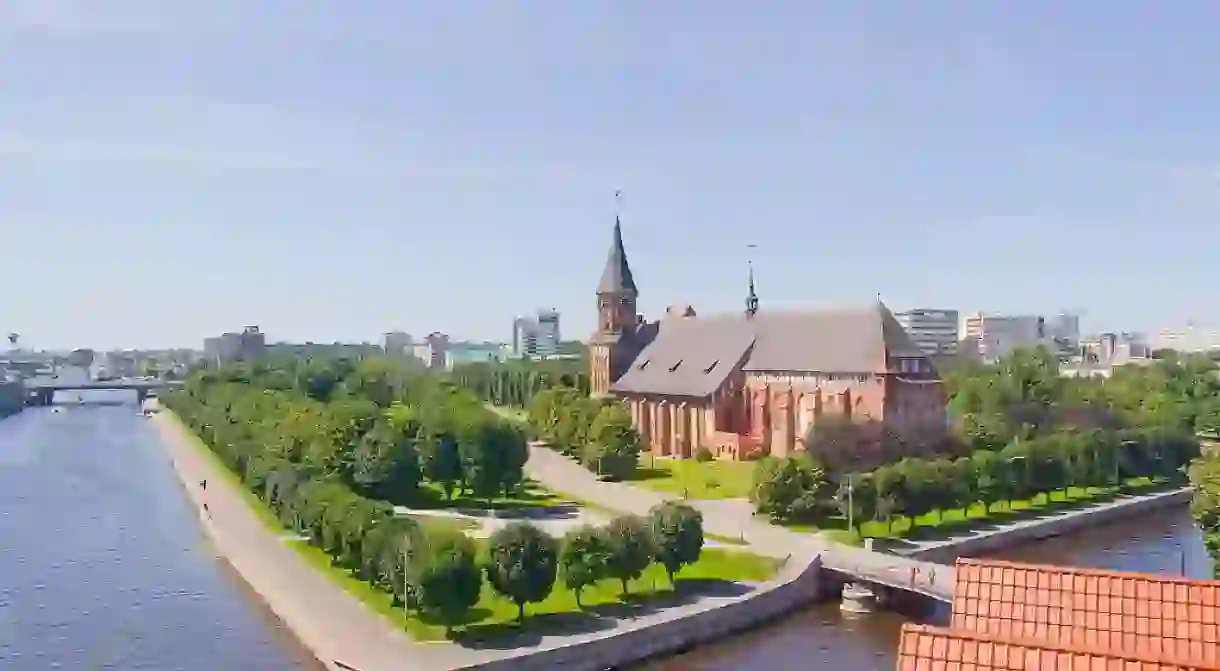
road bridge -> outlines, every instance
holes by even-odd
[[[136,393],[137,402],[142,404],[148,397],[155,397],[158,391],[181,386],[181,381],[157,380],[117,380],[62,381],[56,380],[25,380],[27,406],[43,406],[52,404],[56,392],[65,391],[130,390]]]

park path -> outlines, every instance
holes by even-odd
[[[951,596],[954,583],[954,567],[838,544],[813,534],[790,531],[763,521],[752,515],[749,504],[743,501],[688,500],[684,502],[702,511],[705,531],[719,536],[744,539],[754,553],[804,564],[819,556],[826,567],[857,577],[906,589],[914,585],[917,590],[945,600]],[[560,453],[536,443],[531,445],[529,460],[526,465],[527,475],[547,488],[611,510],[643,515],[657,503],[681,498],[622,482],[604,482],[590,471]]]
[[[152,419],[189,497],[200,509],[201,521],[221,557],[225,558],[328,669],[341,669],[336,660],[359,671],[380,671],[392,669],[449,669],[500,656],[492,652],[473,650],[448,643],[431,644],[415,642],[379,614],[371,610],[308,563],[281,536],[266,527],[214,461],[204,455],[194,436],[170,412],[157,413]],[[201,510],[205,502],[209,508],[206,514]],[[206,491],[199,486],[206,479]]]

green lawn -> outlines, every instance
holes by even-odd
[[[472,642],[500,641],[511,644],[511,640],[532,632],[587,631],[589,626],[604,617],[623,617],[644,612],[659,606],[675,604],[697,592],[714,590],[721,592],[734,588],[731,583],[762,582],[774,576],[778,568],[778,561],[738,551],[705,549],[699,562],[684,569],[677,577],[676,590],[669,585],[663,567],[652,565],[641,578],[630,583],[630,594],[623,598],[618,581],[606,580],[584,590],[582,597],[583,609],[577,606],[574,592],[563,587],[560,578],[550,596],[541,603],[527,605],[527,619],[523,625],[516,624],[517,610],[513,603],[499,596],[485,583],[480,600],[465,623],[454,633],[457,640]],[[308,561],[370,607],[399,624],[417,641],[445,640],[444,626],[407,612],[400,606],[392,606],[389,594],[353,576],[348,569],[334,565],[329,555],[301,540],[293,543]]]
[[[748,497],[751,489],[755,463],[751,462],[720,460],[701,462],[694,459],[654,459],[647,455],[643,455],[636,474],[632,479],[636,484],[657,491],[675,494],[693,499],[719,499]]]
[[[587,631],[599,618],[631,616],[664,605],[677,603],[699,592],[732,590],[735,583],[762,582],[774,576],[779,567],[779,561],[737,550],[708,548],[703,551],[700,561],[684,569],[677,577],[676,590],[669,585],[662,567],[653,564],[639,580],[630,582],[630,595],[621,598],[619,583],[608,580],[586,589],[582,597],[584,609],[577,607],[574,593],[562,586],[561,577],[548,600],[527,607],[528,618],[523,626],[516,625],[516,605],[496,595],[486,583],[479,602],[471,612],[469,620],[456,634],[459,639],[477,642],[519,638],[531,631]],[[301,539],[288,542],[309,564],[323,572],[344,589],[403,628],[417,640],[433,641],[445,639],[443,626],[406,613],[401,606],[393,607],[388,593],[354,576],[349,569],[335,565],[331,555]],[[288,532],[272,512],[200,439],[187,429],[187,433],[197,449],[216,465],[226,483],[237,490],[257,517],[273,532],[280,534]],[[416,516],[424,525],[462,529],[474,524],[468,520]]]
[[[977,503],[965,510],[959,509],[936,511],[915,518],[897,517],[890,523],[869,521],[858,525],[856,530],[848,530],[842,517],[832,520],[824,527],[802,524],[786,525],[790,530],[821,534],[835,541],[853,545],[860,545],[865,538],[888,540],[910,539],[929,540],[945,537],[950,534],[990,525],[999,525],[1018,520],[1042,516],[1059,511],[1112,500],[1123,492],[1145,493],[1165,485],[1167,481],[1145,478],[1135,478],[1125,482],[1123,488],[1075,487],[1046,494],[1039,494],[1028,500],[999,502],[987,508]]]

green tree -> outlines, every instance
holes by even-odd
[[[684,566],[698,562],[704,542],[702,514],[690,506],[674,502],[665,502],[651,508],[648,518],[652,537],[656,547],[656,560],[664,566],[672,586],[675,574]]]
[[[602,407],[597,414],[590,431],[590,441],[583,452],[583,461],[587,468],[599,474],[616,479],[624,479],[630,477],[637,467],[640,451],[640,438],[633,424],[629,410],[621,404],[614,403]]]
[[[496,531],[489,540],[487,574],[489,582],[496,591],[514,602],[518,608],[518,620],[524,620],[525,604],[541,602],[550,595],[556,578],[558,549],[556,540],[528,522],[514,522]]]
[[[561,549],[560,562],[565,585],[574,591],[578,605],[582,607],[581,600],[583,589],[592,585],[608,576],[607,568],[610,560],[611,549],[606,537],[599,529],[588,525],[584,525],[569,531],[565,536]]]
[[[476,562],[476,552],[472,541],[463,534],[448,530],[437,530],[427,532],[427,549],[422,552],[415,574],[418,606],[425,615],[434,618],[445,626],[447,633],[452,631],[453,626],[463,621],[478,601],[483,581],[482,572]]]
[[[626,515],[617,517],[604,527],[603,532],[605,541],[609,551],[606,564],[607,576],[620,581],[623,594],[627,594],[629,581],[640,577],[656,555],[656,547],[647,521],[639,516]]]

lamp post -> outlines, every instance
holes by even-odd
[[[847,476],[848,513],[847,518],[849,532],[854,530],[854,520],[853,481],[853,477],[850,472]]]

